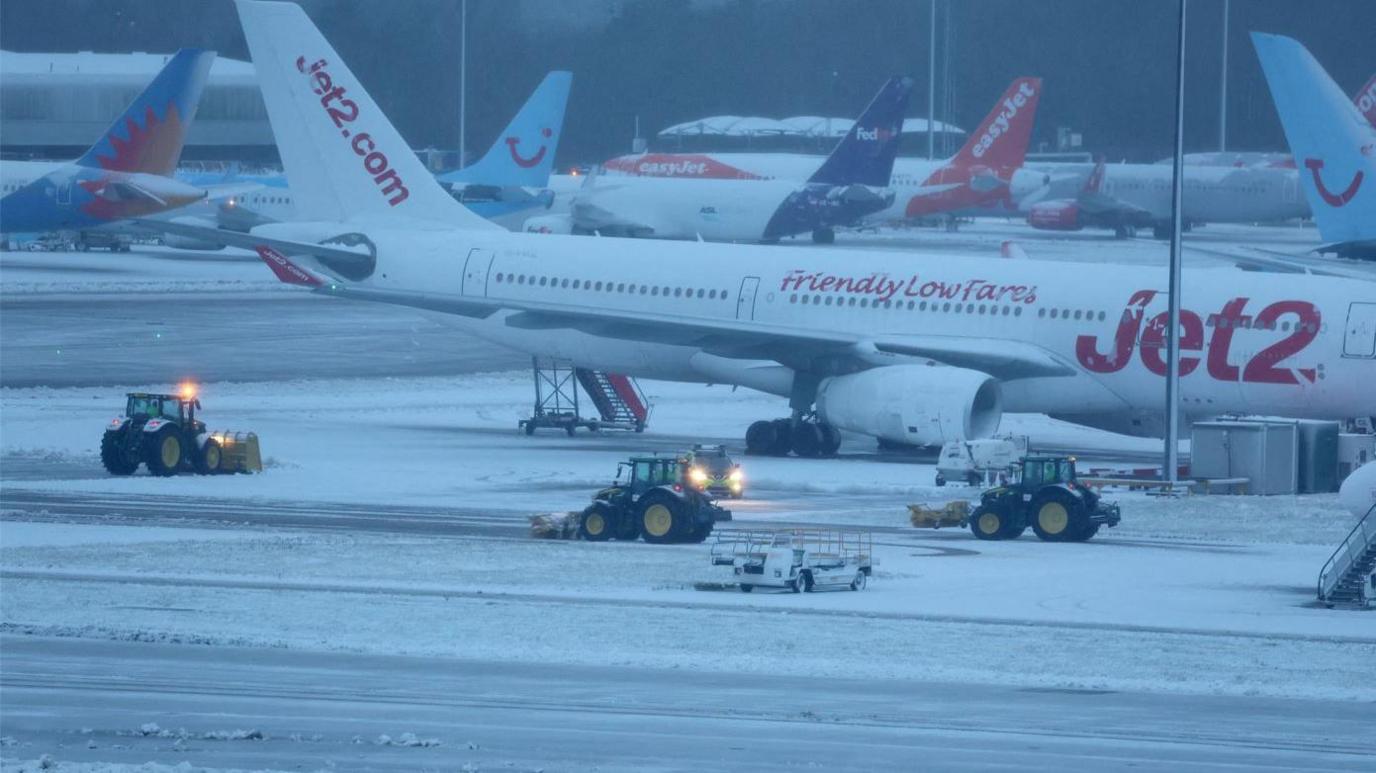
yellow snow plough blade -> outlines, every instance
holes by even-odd
[[[964,526],[969,513],[969,503],[964,500],[954,500],[941,507],[930,508],[920,504],[912,504],[908,505],[911,521],[914,526],[920,528],[940,528],[944,526]]]
[[[210,434],[210,439],[218,443],[221,449],[221,460],[217,472],[228,473],[252,473],[261,472],[263,468],[258,436],[252,432],[241,432],[219,431]]]

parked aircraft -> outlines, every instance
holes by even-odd
[[[1376,128],[1360,113],[1360,102],[1365,92],[1359,94],[1357,106],[1349,100],[1305,46],[1288,37],[1253,32],[1252,38],[1294,157],[1302,168],[1301,179],[1322,238],[1330,243],[1318,250],[1348,257],[1376,260]],[[1367,86],[1376,90],[1376,78]]]
[[[409,306],[449,315],[457,328],[533,355],[572,360],[582,366],[659,379],[740,385],[789,398],[792,417],[756,422],[746,433],[750,450],[811,455],[835,450],[841,429],[895,442],[927,445],[993,433],[1004,410],[1047,413],[1094,426],[1141,432],[1159,430],[1165,372],[1166,280],[1161,270],[1101,263],[1067,266],[1036,261],[835,249],[818,250],[507,233],[463,208],[436,183],[299,5],[288,3],[236,0],[284,164],[298,187],[301,222],[272,224],[226,238],[257,251],[280,279],[331,296]],[[1376,414],[1376,295],[1371,284],[1325,278],[1200,268],[1190,271],[1182,316],[1180,401],[1188,418],[1243,413],[1333,419]],[[302,84],[328,84],[331,98],[323,102]]]
[[[776,242],[782,237],[809,232],[816,243],[834,242],[836,228],[857,225],[862,218],[891,206],[895,195],[888,189],[912,80],[895,76],[887,81],[832,153],[797,180],[773,179],[745,176],[731,178],[669,179],[649,176],[589,177],[571,201],[569,213],[535,218],[527,223],[528,231],[544,233],[588,233],[668,239],[697,239],[716,241]]]
[[[203,85],[216,53],[185,48],[171,58],[157,76],[86,153],[72,163],[4,162],[0,166],[0,233],[25,233],[92,228],[133,217],[139,217],[176,209],[206,197],[207,191],[172,178],[182,151],[186,133],[194,119]]]
[[[925,217],[941,213],[988,209],[1016,212],[1016,202],[1040,190],[1048,182],[1046,174],[1022,169],[1042,89],[1040,78],[1025,77],[1016,79],[955,156],[944,160],[896,158],[889,187],[895,192],[894,203],[867,218],[882,222]],[[608,173],[635,176],[730,180],[766,179],[802,180],[817,166],[818,156],[786,153],[707,153],[688,154],[652,153],[617,157],[603,164]]]

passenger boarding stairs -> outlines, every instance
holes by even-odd
[[[591,399],[601,415],[603,425],[632,428],[638,431],[643,430],[648,418],[648,404],[635,381],[627,376],[583,368],[575,368],[575,374],[584,391]]]
[[[532,417],[520,421],[520,428],[530,435],[538,428],[564,429],[570,436],[579,427],[594,431],[605,429],[617,429],[642,432],[647,426],[651,406],[634,379],[623,375],[576,367],[568,360],[543,360],[532,358],[533,374],[535,389],[535,402]],[[583,415],[579,387],[591,400],[598,413],[596,418]]]
[[[1376,505],[1372,506],[1360,520],[1322,568],[1318,581],[1318,600],[1330,607],[1337,606],[1371,607],[1376,601],[1376,587],[1372,586],[1376,578],[1376,531]]]

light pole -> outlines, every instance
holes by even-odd
[[[928,124],[928,159],[934,159],[934,143],[935,133],[934,124],[935,104],[936,40],[937,0],[930,0],[929,43],[929,81],[927,118]]]
[[[1220,152],[1226,151],[1227,111],[1228,63],[1229,21],[1230,23],[1229,0],[1223,0],[1223,29],[1221,45],[1221,55],[1222,59],[1221,72],[1221,85],[1219,115],[1219,148]]]
[[[461,0],[460,11],[461,16],[460,21],[460,59],[459,132],[459,168],[463,168],[466,164],[466,148],[465,144],[466,134],[466,34],[467,0]]]
[[[1183,183],[1183,149],[1185,62],[1185,32],[1187,0],[1179,0],[1175,130],[1173,166],[1172,215],[1172,233],[1170,245],[1169,300],[1167,348],[1165,454],[1163,480],[1175,485],[1178,478],[1179,390],[1179,340],[1180,336],[1181,250]]]

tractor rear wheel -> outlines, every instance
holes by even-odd
[[[204,475],[219,473],[222,460],[222,450],[219,442],[213,439],[207,439],[202,449],[196,457],[196,472]]]
[[[764,455],[769,454],[776,441],[776,430],[773,421],[761,420],[752,423],[747,430],[745,438],[746,444],[746,453],[752,455]]]
[[[132,474],[137,470],[139,463],[137,456],[129,453],[126,449],[124,442],[124,436],[122,431],[109,430],[104,433],[101,444],[101,459],[104,466],[110,474],[123,476]]]
[[[180,467],[183,451],[182,439],[176,427],[169,425],[145,440],[145,464],[152,475],[164,477],[175,475]]]
[[[637,518],[641,532],[646,542],[654,544],[665,544],[684,540],[689,533],[691,526],[688,522],[689,516],[685,511],[684,503],[673,496],[657,489],[646,494],[640,501]]]
[[[609,540],[617,530],[617,520],[611,508],[601,503],[595,503],[585,509],[580,516],[578,532],[581,539],[593,542],[599,542]]]
[[[1059,489],[1051,489],[1036,497],[1031,504],[1030,517],[1033,529],[1037,536],[1044,541],[1058,542],[1071,541],[1088,525],[1081,503],[1072,496]]]

